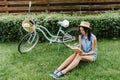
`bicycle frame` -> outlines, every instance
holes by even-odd
[[[64,41],[59,40],[60,35],[59,37],[60,32],[61,33],[64,34],[66,33],[62,30],[62,26],[60,26],[59,31],[58,29],[57,35],[52,35],[48,29],[41,25],[35,25],[38,27],[36,29],[40,31],[40,33],[41,31],[44,36],[50,43],[55,42],[62,43]],[[51,38],[48,37],[45,32],[46,31],[50,36]],[[43,31],[44,29],[45,31]],[[62,36],[61,35],[61,37],[62,37]]]

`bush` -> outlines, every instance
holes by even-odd
[[[54,34],[58,31],[59,27],[57,24],[57,23],[59,20],[63,20],[66,19],[70,21],[70,26],[68,27],[78,27],[78,26],[82,20],[89,21],[91,24],[92,29],[93,33],[97,36],[97,38],[101,39],[102,38],[110,38],[119,37],[120,35],[120,11],[116,11],[118,12],[107,12],[103,14],[93,15],[88,15],[84,16],[84,15],[79,16],[74,14],[75,15],[59,14],[55,14],[57,13],[51,14],[47,14],[45,13],[37,15],[32,14],[32,18],[35,18],[38,23],[38,25],[41,20],[42,20],[47,16],[51,16],[50,20],[46,23],[46,22],[41,25],[43,25],[49,30],[50,30],[51,33]],[[4,15],[6,16],[1,16],[0,21],[0,39],[2,42],[9,41],[19,41],[27,32],[24,31],[21,25],[23,20],[28,17],[30,16],[28,15],[16,15],[18,16],[10,15]],[[46,40],[45,39],[41,33],[40,34],[40,40],[42,41]]]

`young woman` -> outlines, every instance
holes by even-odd
[[[90,23],[85,21],[82,21],[79,26],[80,28],[79,27],[81,34],[79,37],[79,39],[80,47],[78,47],[84,51],[80,53],[79,52],[75,52],[66,59],[53,73],[54,74],[49,75],[52,76],[54,78],[59,78],[68,72],[76,67],[80,62],[80,61],[84,61],[91,62],[95,61],[97,56],[97,40],[95,35],[91,33],[91,30]]]

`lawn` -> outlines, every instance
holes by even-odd
[[[16,42],[12,42],[8,43],[0,43],[0,80],[55,80],[48,75],[55,69],[71,54],[72,54],[72,50],[71,50],[63,45],[64,44],[48,44],[47,42],[45,43],[38,43],[36,47],[30,52],[26,54],[21,55],[17,50],[18,43]],[[114,40],[99,40],[98,43],[98,56],[97,61],[92,63],[88,63],[80,62],[80,64],[74,69],[61,78],[61,80],[120,80],[120,43],[120,39],[116,39]]]

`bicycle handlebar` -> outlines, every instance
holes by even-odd
[[[41,21],[40,22],[41,25],[43,22],[47,22],[50,18],[52,16],[49,16],[47,17]],[[35,23],[38,21],[32,20],[36,22]]]
[[[47,17],[42,21],[48,21],[49,20],[51,16],[49,16]]]

